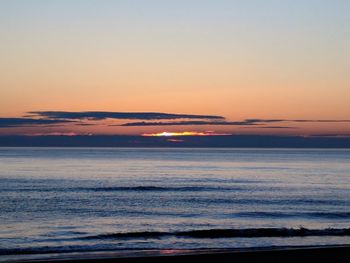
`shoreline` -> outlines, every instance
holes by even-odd
[[[144,262],[169,262],[192,261],[209,261],[214,260],[222,262],[309,262],[337,262],[341,260],[345,262],[350,262],[350,244],[348,245],[307,246],[279,247],[236,248],[228,249],[172,249],[150,250],[103,251],[97,252],[78,252],[66,253],[38,254],[4,255],[0,257],[0,262],[34,262],[38,263],[43,262],[58,262],[62,263],[69,262],[84,262],[88,263],[93,262],[118,262],[122,263],[127,262],[135,263]]]

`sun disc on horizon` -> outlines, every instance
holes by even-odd
[[[155,133],[147,133],[141,134],[141,136],[148,137],[162,137],[181,136],[213,136],[226,135],[230,135],[232,134],[222,133],[216,133],[212,131],[198,132],[193,131],[175,132],[169,132],[163,131],[165,132]]]

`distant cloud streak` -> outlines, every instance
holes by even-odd
[[[126,123],[119,125],[109,125],[112,126],[168,126],[197,125],[238,125],[236,126],[243,125],[259,125],[257,124],[252,122],[242,121],[233,122],[225,121],[181,121],[179,122],[136,122]]]
[[[350,118],[349,120],[287,120],[285,121],[298,122],[313,122],[328,123],[345,123],[350,122]]]
[[[43,119],[23,118],[0,118],[0,128],[22,127],[26,126],[51,125],[58,124],[73,123],[76,121],[66,120],[61,120]]]
[[[283,126],[262,126],[268,123],[294,122],[299,122],[308,123],[306,122],[315,123],[313,122],[331,123],[350,122],[350,120],[301,120],[279,119],[246,119],[242,121],[182,121],[160,122],[144,122],[146,121],[138,122],[132,122],[126,123],[119,125],[109,125],[112,126],[171,126],[194,125],[211,125],[246,126],[252,126],[261,128],[280,129],[284,128],[286,129],[291,128],[295,128],[297,127]]]
[[[258,125],[260,126],[256,126],[253,128],[264,129],[298,129],[298,127],[288,126],[264,126]],[[252,128],[250,127],[244,126],[246,127],[240,127],[243,128]]]
[[[346,119],[341,120],[321,119],[265,119],[253,118],[242,120],[230,121],[226,120],[224,116],[214,115],[182,114],[172,113],[150,112],[120,112],[98,111],[81,111],[77,112],[65,111],[32,111],[22,118],[0,118],[0,128],[31,127],[48,127],[61,126],[67,124],[72,124],[76,126],[96,126],[100,125],[125,127],[160,126],[202,126],[206,125],[219,126],[241,126],[242,128],[281,129],[296,129],[300,127],[292,127],[294,123],[350,123],[350,120]],[[115,123],[99,122],[106,120],[136,120],[122,123]]]
[[[222,116],[210,115],[182,114],[161,113],[157,112],[118,112],[96,111],[73,112],[61,111],[33,111],[28,113],[30,117],[39,117],[51,119],[58,119],[91,120],[117,119],[128,119],[143,120],[182,119],[214,119],[221,120],[226,119]]]

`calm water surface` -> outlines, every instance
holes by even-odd
[[[328,228],[350,229],[350,150],[300,149],[166,149],[114,148],[0,148],[0,255],[21,253],[112,250],[130,249],[193,248],[228,248],[297,245],[350,244],[350,236],[322,235]],[[272,237],[268,234],[257,237],[248,237],[250,229],[275,228],[297,229],[301,227],[319,231],[321,235],[289,236],[288,231],[279,237]],[[243,236],[210,238],[213,236],[196,237],[183,231],[210,230],[214,229],[243,230]]]

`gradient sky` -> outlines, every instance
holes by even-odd
[[[283,122],[263,124],[264,128],[240,125],[223,125],[121,126],[117,125],[136,121],[107,119],[97,121],[83,120],[84,125],[62,124],[2,127],[0,122],[0,134],[82,133],[103,134],[135,134],[160,131],[210,131],[246,134],[333,134],[337,135],[350,134],[350,7],[349,0],[196,0],[122,0],[118,1],[96,0],[62,0],[38,1],[0,0],[0,118],[21,118],[31,111],[63,111],[154,112],[180,114],[216,115],[225,117],[225,121],[234,122],[250,119],[281,119]],[[314,120],[330,120],[322,123]],[[289,120],[310,120],[301,122]]]

